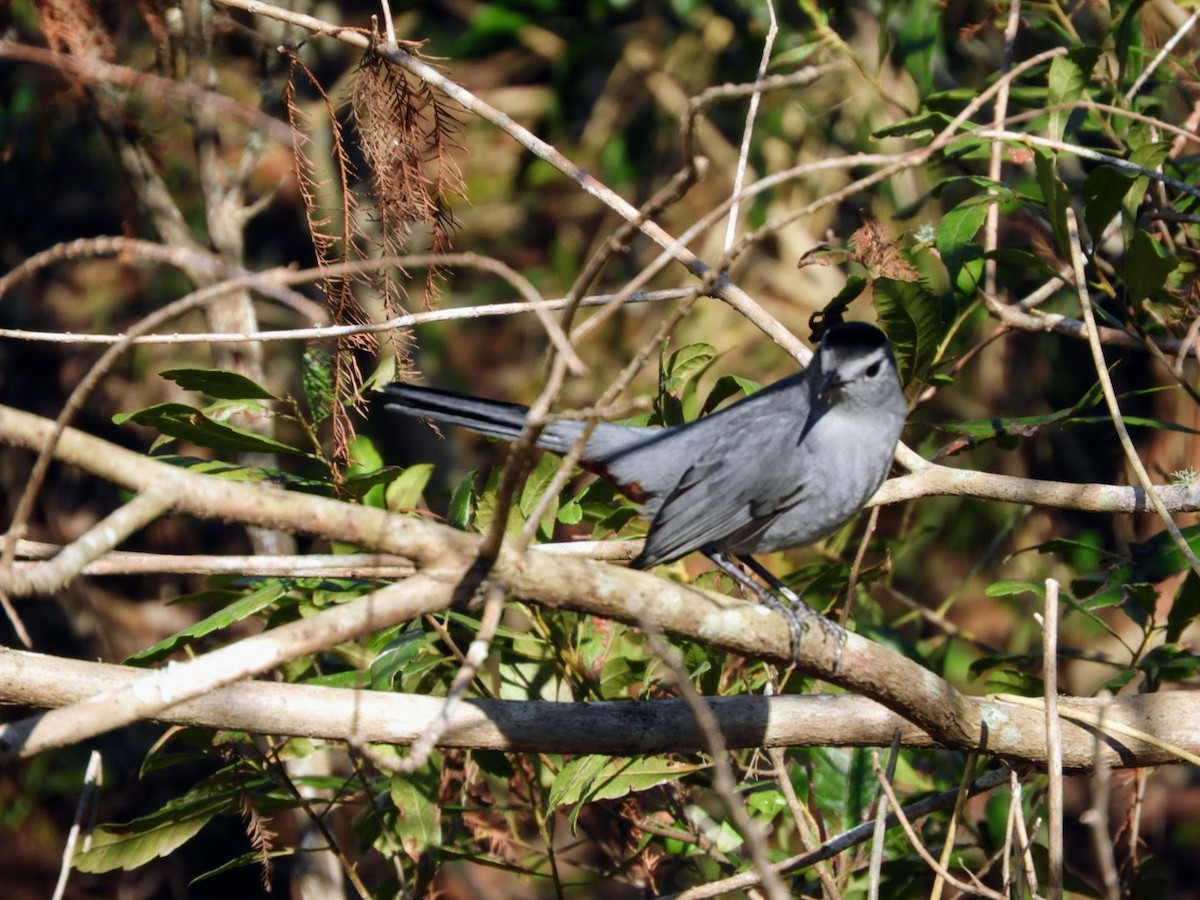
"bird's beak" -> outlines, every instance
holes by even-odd
[[[836,371],[825,374],[822,378],[818,386],[818,397],[822,400],[827,400],[832,393],[844,386],[845,382]]]

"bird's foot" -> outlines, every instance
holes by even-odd
[[[786,600],[786,604],[776,598],[774,607],[787,618],[792,636],[792,652],[793,664],[798,663],[799,638],[807,624],[814,620],[825,634],[834,644],[834,674],[839,673],[841,666],[843,649],[847,639],[847,632],[844,627],[813,609],[801,596],[787,586],[776,580],[772,586],[776,592]]]

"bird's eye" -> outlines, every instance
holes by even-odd
[[[881,362],[877,361],[869,366],[866,371],[866,375],[871,378],[872,378],[879,374],[881,367]]]

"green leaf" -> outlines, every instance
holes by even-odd
[[[496,492],[499,481],[499,470],[494,470],[489,476],[487,483],[482,491],[477,495],[476,504],[476,525],[481,531],[489,528],[496,513]],[[505,537],[512,540],[521,533],[525,520],[518,505],[510,504],[507,519],[505,523]]]
[[[715,360],[719,354],[715,347],[705,343],[696,343],[682,347],[670,356],[664,368],[663,390],[676,394],[689,382],[704,372]]]
[[[423,463],[410,466],[390,481],[385,491],[385,501],[387,509],[394,512],[414,510],[419,507],[424,491],[434,471],[434,464]]]
[[[1070,201],[1069,189],[1055,172],[1055,158],[1039,148],[1033,148],[1037,181],[1042,191],[1042,198],[1057,250],[1064,259],[1071,259],[1072,250],[1066,216]]]
[[[985,258],[995,260],[1003,266],[1016,270],[1026,270],[1048,279],[1059,277],[1059,271],[1043,259],[1028,251],[1011,248],[1002,248],[985,253]]]
[[[572,498],[562,505],[559,510],[557,516],[558,521],[567,525],[572,525],[580,523],[583,519],[583,509],[577,498]]]
[[[862,275],[853,274],[848,276],[842,288],[834,298],[827,302],[821,311],[821,318],[827,322],[840,322],[851,302],[863,293],[869,283],[867,278]]]
[[[283,453],[307,457],[312,455],[291,446],[256,433],[213,420],[192,407],[177,403],[162,403],[130,413],[122,413],[112,416],[116,425],[129,421],[155,429],[167,437],[187,441],[219,451],[240,452]]]
[[[1138,63],[1137,55],[1129,53],[1132,48],[1143,48],[1140,11],[1146,0],[1132,0],[1125,8],[1118,21],[1115,31],[1115,47],[1118,64],[1118,77],[1122,90],[1127,86],[1127,80],[1134,71],[1139,72],[1143,69]]]
[[[518,500],[518,507],[523,516],[528,519],[543,495],[550,486],[561,464],[561,460],[556,456],[549,454],[543,454],[527,478]],[[548,506],[545,515],[539,524],[544,537],[549,538],[558,509],[558,500],[556,496]]]
[[[1156,584],[1173,575],[1189,568],[1189,564],[1169,533],[1163,530],[1144,542],[1129,545],[1128,557],[1106,570],[1103,585],[1089,597],[1086,608],[1091,609],[1115,605],[1140,592],[1143,586]],[[1181,528],[1182,535],[1193,552],[1200,552],[1200,524]]]
[[[464,531],[470,526],[474,512],[474,482],[477,475],[476,471],[472,470],[463,478],[453,490],[447,514],[447,522],[450,526]]]
[[[1081,184],[1080,194],[1084,204],[1084,222],[1093,241],[1097,241],[1113,217],[1122,209],[1127,192],[1137,179],[1134,175],[1111,166],[1101,166],[1090,173]]]
[[[131,870],[172,852],[198,833],[215,815],[238,810],[238,797],[254,786],[225,771],[203,781],[182,797],[168,801],[161,809],[125,824],[103,825],[92,830],[77,852],[73,861],[74,867],[83,872],[98,873],[119,869]]]
[[[920,284],[885,278],[875,280],[873,295],[879,317],[895,351],[902,383],[907,384],[924,375],[935,360],[940,343],[946,333],[948,323],[943,300]]]
[[[273,605],[287,593],[289,586],[285,581],[271,580],[255,590],[202,620],[152,646],[129,657],[125,664],[136,665],[150,665],[169,656],[185,645],[243,620]]]
[[[1136,228],[1124,262],[1124,269],[1130,302],[1136,304],[1157,293],[1164,287],[1167,278],[1180,264],[1179,259],[1171,254],[1144,230]]]
[[[987,694],[1005,693],[1026,696],[1041,696],[1044,692],[1044,682],[1039,678],[1016,669],[1004,668],[991,673],[985,681],[984,689]]]
[[[160,372],[161,376],[176,383],[183,389],[201,392],[215,399],[234,400],[276,400],[280,399],[247,377],[238,373],[221,369],[170,369]]]
[[[305,397],[313,424],[318,424],[330,416],[334,387],[334,364],[332,355],[321,348],[313,346],[305,349],[303,357],[302,384]]]
[[[696,765],[680,763],[659,757],[619,758],[607,756],[583,756],[569,761],[560,771],[552,783],[548,801],[549,807],[576,804],[569,818],[573,830],[580,809],[584,804],[595,801],[617,799],[633,792],[644,791],[659,785],[676,781],[704,767]]]
[[[870,766],[870,753],[862,749],[817,747],[808,751],[812,761],[812,792],[818,807],[833,819],[838,831],[861,821],[864,812],[874,800],[875,789]]]
[[[934,85],[935,63],[940,45],[940,34],[942,15],[937,0],[916,0],[910,4],[897,24],[896,35],[897,45],[895,52],[916,84],[918,97],[926,97],[932,92]]]
[[[1008,580],[991,583],[985,590],[985,596],[992,597],[1012,596],[1026,593],[1030,593],[1040,598],[1044,596],[1044,585],[1034,583]]]
[[[969,299],[974,297],[983,269],[983,247],[972,240],[985,222],[988,208],[994,199],[984,197],[965,202],[946,213],[936,230],[935,245],[947,270],[951,284],[959,297]]]
[[[1177,592],[1168,614],[1165,640],[1172,644],[1178,642],[1183,630],[1200,615],[1200,580],[1194,571],[1189,570],[1187,576]]]
[[[390,691],[395,689],[396,679],[407,671],[412,664],[416,662],[427,645],[429,637],[418,624],[414,623],[399,634],[381,650],[371,662],[368,670],[371,682],[371,689],[378,691]]]
[[[1200,668],[1200,657],[1187,648],[1171,643],[1152,648],[1139,663],[1138,668],[1150,676],[1152,685],[1189,681]]]
[[[706,415],[716,410],[724,401],[733,396],[750,396],[761,388],[761,385],[757,382],[734,375],[724,375],[719,378],[706,398],[701,410],[701,415]]]
[[[881,139],[891,137],[910,137],[917,140],[928,138],[940,133],[953,121],[952,117],[940,112],[928,112],[902,120],[873,133],[872,138]]]
[[[428,784],[418,784],[419,776],[395,775],[390,780],[389,791],[392,802],[398,814],[395,831],[406,854],[412,859],[417,859],[427,848],[439,846],[442,840],[442,832],[440,820],[440,809],[434,801],[435,794]]]
[[[1066,56],[1056,57],[1051,64],[1048,76],[1048,107],[1062,106],[1051,110],[1047,130],[1051,138],[1059,140],[1072,131],[1087,111],[1072,106],[1085,96],[1090,74],[1100,53],[1099,47],[1077,47]]]

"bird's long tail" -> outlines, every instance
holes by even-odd
[[[389,411],[403,415],[430,419],[439,422],[461,426],[477,432],[511,441],[516,439],[524,428],[528,407],[520,404],[484,399],[454,392],[393,382],[384,388],[384,407]],[[582,432],[583,422],[557,421],[543,429],[536,446],[562,454],[568,452]]]

